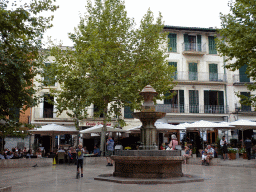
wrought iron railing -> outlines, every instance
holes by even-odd
[[[206,51],[206,44],[204,43],[205,44],[197,43],[182,43],[182,51],[185,52],[183,51],[196,52],[201,52],[205,53]]]
[[[226,82],[226,74],[222,73],[216,73],[198,72],[180,71],[176,71],[173,76],[175,80],[180,81],[193,81],[210,82]]]
[[[233,76],[233,83],[243,83],[256,82],[254,81],[253,81],[245,74],[246,75],[236,74],[234,75]]]
[[[224,114],[228,113],[228,107],[227,107],[223,105],[189,105],[171,104],[157,104],[156,107],[156,111],[160,112],[171,113],[198,113],[217,114]]]

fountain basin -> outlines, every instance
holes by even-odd
[[[182,166],[183,158],[184,157],[180,156],[181,151],[177,150],[173,151],[162,151],[140,150],[130,151],[119,151],[117,155],[111,156],[112,160],[114,160],[115,164],[115,169],[113,175],[115,177],[143,178],[163,178],[182,177],[183,175],[182,170]]]

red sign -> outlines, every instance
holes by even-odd
[[[85,122],[86,127],[87,126],[90,126],[103,125],[103,122]],[[110,126],[111,126],[111,123],[108,123],[105,125]]]

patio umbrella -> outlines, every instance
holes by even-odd
[[[185,126],[186,128],[186,130],[192,130],[205,131],[217,129],[221,129],[223,128],[228,129],[235,128],[234,126],[230,126],[229,124],[222,122],[224,123],[218,123],[202,120],[198,121],[195,121],[197,122],[191,123],[181,124],[181,126]],[[204,147],[204,142],[203,144],[203,149]]]
[[[183,126],[174,125],[166,123],[161,122],[157,122],[153,125],[155,125],[157,130],[185,130],[185,127]],[[141,127],[142,126],[139,126],[129,129],[130,132],[132,130],[137,131],[135,130],[139,131]]]
[[[35,128],[31,130],[28,130],[32,133],[37,134],[41,134],[48,135],[52,136],[52,142],[55,135],[72,134],[77,134],[80,132],[74,127],[67,127],[55,124],[47,124],[49,125],[45,125],[40,128]],[[52,143],[52,151],[53,149],[53,141]]]
[[[96,125],[96,126],[83,130],[80,131],[80,133],[101,133],[103,125]],[[115,128],[110,126],[107,126],[107,132],[125,132],[127,131],[119,128]]]
[[[241,130],[242,132],[242,145],[244,144],[243,137],[243,131],[249,129],[256,129],[256,122],[250,121],[252,120],[246,120],[243,119],[239,120],[229,123],[231,125],[236,127],[234,128]]]

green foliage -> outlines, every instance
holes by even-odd
[[[241,154],[246,153],[246,152],[245,148],[240,148],[239,150],[239,154],[240,152]]]
[[[57,9],[52,0],[45,1],[41,0],[37,1],[33,0],[29,3],[22,3],[18,5],[5,0],[0,2],[0,82],[0,88],[1,92],[0,97],[0,119],[4,124],[0,124],[0,130],[4,135],[14,133],[15,135],[14,128],[20,127],[20,124],[13,123],[10,119],[15,119],[17,114],[15,109],[20,109],[20,111],[25,111],[27,107],[30,107],[34,105],[36,100],[33,96],[35,92],[33,85],[33,79],[37,73],[37,68],[42,60],[41,56],[39,52],[42,47],[41,40],[46,29],[50,28],[52,26],[50,22],[53,17],[43,17],[38,15],[48,10],[53,11]]]
[[[72,110],[75,119],[82,119],[86,113],[86,107],[90,106],[92,103],[99,108],[98,112],[104,114],[104,123],[108,122],[113,114],[117,117],[121,116],[121,110],[124,105],[129,106],[133,109],[139,109],[143,98],[138,94],[146,85],[151,84],[159,94],[158,99],[163,98],[165,93],[173,88],[172,79],[174,68],[168,65],[166,59],[168,55],[166,53],[167,47],[163,47],[166,42],[166,33],[162,33],[163,25],[161,14],[154,25],[154,20],[153,13],[149,10],[142,20],[139,28],[135,29],[134,21],[127,17],[127,13],[125,10],[124,2],[119,0],[105,0],[107,1],[96,0],[94,5],[88,0],[87,3],[87,13],[82,17],[79,25],[74,32],[69,34],[70,39],[74,42],[74,49],[63,50],[57,46],[51,47],[49,54],[55,57],[55,61],[52,63],[50,68],[45,69],[61,84],[61,91],[53,90],[53,93],[57,98],[57,109],[60,114],[65,110]],[[118,118],[120,124],[124,125],[124,121],[120,118]]]
[[[237,153],[237,149],[232,148],[228,148],[228,153]]]
[[[249,0],[251,1],[243,0],[236,0],[234,4],[230,3],[230,9],[231,13],[226,15],[221,14],[220,19],[221,17],[222,24],[221,22],[222,27],[219,31],[221,38],[217,40],[217,49],[221,56],[225,56],[226,60],[231,62],[225,66],[233,71],[234,71],[240,68],[246,64],[248,66],[247,69],[246,74],[250,77],[255,81],[256,79],[256,52],[255,48],[256,44],[256,23],[255,19],[256,15],[255,8],[256,10],[256,0]],[[256,104],[255,102],[256,100],[255,96],[247,97],[242,96],[238,94],[241,99],[243,105],[251,105],[255,106]],[[250,91],[256,90],[256,84],[254,83],[252,84],[248,84],[247,86]]]

